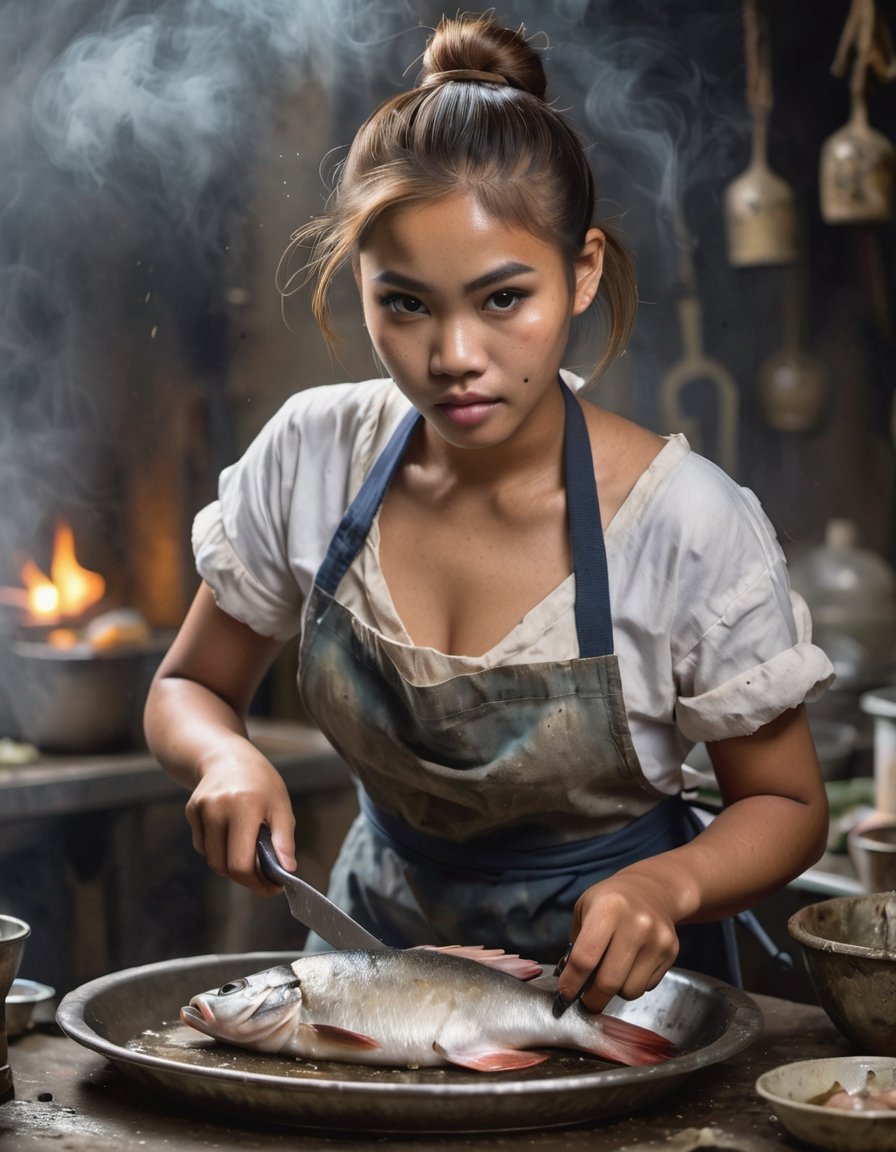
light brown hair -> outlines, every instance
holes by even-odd
[[[305,271],[316,279],[311,308],[327,340],[334,338],[328,307],[329,289],[337,270],[355,259],[381,214],[397,206],[430,201],[459,192],[472,192],[485,210],[502,223],[521,227],[561,250],[570,271],[594,222],[595,198],[593,177],[582,142],[567,121],[545,99],[546,79],[540,56],[525,39],[524,30],[514,31],[485,16],[443,19],[429,40],[416,86],[383,102],[360,127],[349,150],[325,212],[294,233],[277,274],[283,294],[297,290],[298,278],[288,270],[297,250],[312,247]],[[604,227],[607,239],[600,293],[609,314],[607,343],[591,377],[595,380],[625,347],[634,321],[637,295],[631,259],[621,243]]]

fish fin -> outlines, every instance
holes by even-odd
[[[511,954],[499,948],[487,949],[482,945],[467,946],[457,945],[438,946],[432,945],[421,945],[411,950],[431,950],[445,953],[471,960],[507,973],[523,981],[534,979],[543,974],[543,966],[533,960],[525,959],[516,954]]]
[[[679,1050],[673,1042],[654,1031],[607,1014],[601,1014],[595,1019],[600,1028],[601,1038],[593,1047],[582,1045],[583,1049],[603,1058],[633,1066],[659,1064],[675,1056]]]
[[[450,1050],[435,1042],[432,1047],[443,1059],[454,1065],[476,1071],[487,1072],[518,1070],[538,1065],[549,1059],[547,1055],[526,1050],[508,1049]]]
[[[349,1049],[370,1049],[380,1047],[379,1043],[371,1037],[361,1033],[326,1024],[311,1024],[307,1025],[318,1038]]]

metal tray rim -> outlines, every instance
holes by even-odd
[[[98,1033],[86,1020],[85,1010],[96,994],[143,976],[219,962],[257,963],[260,968],[296,958],[295,952],[259,952],[235,955],[210,954],[148,964],[118,971],[83,984],[65,995],[57,1010],[57,1022],[64,1033],[72,1039],[114,1061],[141,1064],[187,1075],[207,1075],[208,1069],[122,1047]],[[761,1011],[748,994],[721,981],[674,967],[668,975],[674,979],[683,977],[693,984],[702,985],[723,997],[732,1006],[732,1018],[723,1035],[701,1049],[675,1057],[666,1063],[638,1068],[623,1066],[550,1079],[552,1090],[583,1086],[599,1078],[600,1085],[685,1075],[698,1068],[734,1054],[752,1043],[761,1028]],[[291,1091],[346,1091],[343,1082],[293,1080],[262,1073],[253,1073],[253,1081]],[[426,1084],[365,1083],[365,1091],[378,1093],[429,1094],[433,1086]],[[477,1095],[494,1092],[494,1081],[479,1083],[460,1083],[452,1086],[452,1095]],[[246,1080],[241,1070],[217,1069],[214,1075],[222,1079]],[[532,1081],[506,1084],[508,1089],[532,1090]]]

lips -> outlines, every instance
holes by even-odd
[[[500,404],[499,400],[473,393],[465,393],[460,396],[447,398],[436,405],[437,409],[448,419],[453,423],[467,427],[477,425],[486,419]]]

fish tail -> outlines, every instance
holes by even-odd
[[[677,1054],[678,1047],[665,1037],[654,1031],[607,1014],[602,1014],[594,1021],[600,1033],[595,1045],[581,1046],[595,1055],[627,1065],[650,1065],[662,1063]]]

